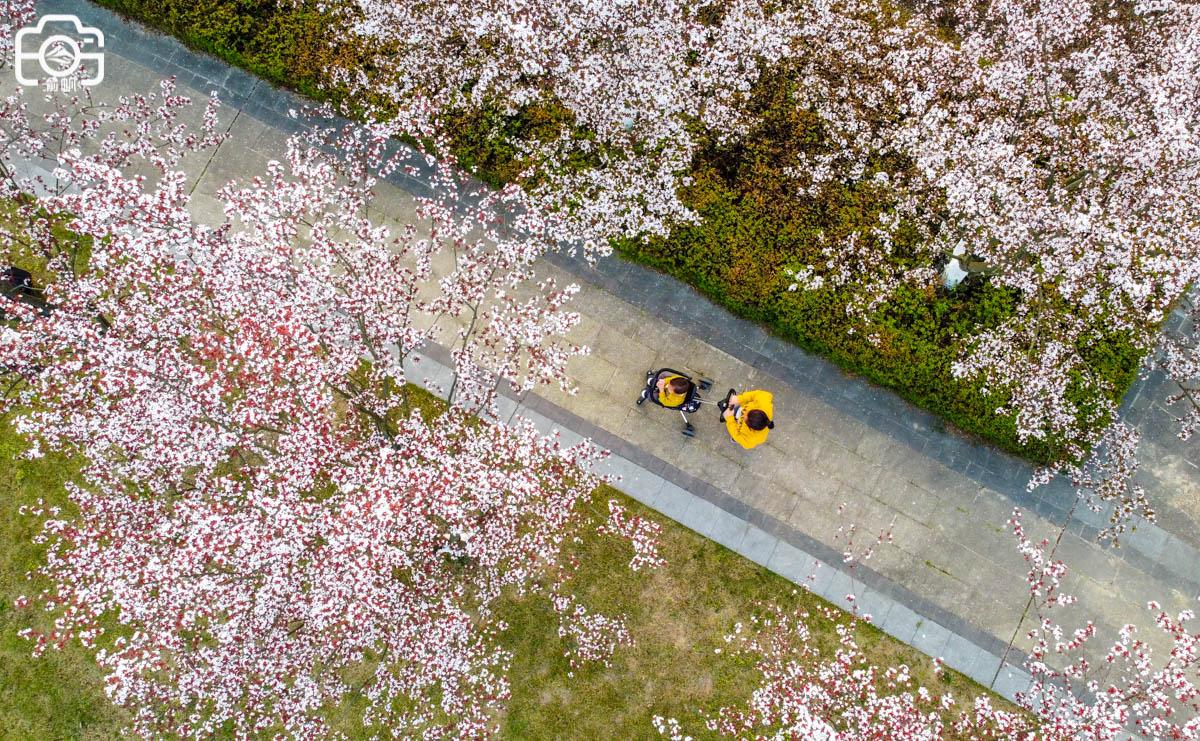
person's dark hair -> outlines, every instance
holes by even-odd
[[[691,386],[690,382],[686,379],[682,377],[674,377],[669,381],[668,386],[672,393],[677,394],[686,394]]]
[[[753,430],[759,431],[768,427],[770,421],[765,412],[758,410],[752,410],[746,414],[746,424]]]

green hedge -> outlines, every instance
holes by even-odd
[[[1014,311],[1014,298],[1006,292],[973,277],[955,291],[902,289],[877,315],[876,343],[869,342],[845,310],[849,292],[827,289],[810,292],[788,292],[784,269],[808,264],[817,258],[817,233],[833,239],[876,221],[887,195],[869,186],[850,184],[830,190],[817,199],[801,198],[782,169],[796,162],[797,152],[821,145],[820,123],[793,104],[787,71],[765,78],[755,94],[756,126],[734,147],[705,146],[694,164],[694,183],[685,190],[686,201],[702,216],[700,224],[680,226],[666,239],[617,243],[619,254],[683,279],[740,316],[760,322],[778,334],[944,417],[951,425],[1039,463],[1061,458],[1061,443],[1052,440],[1020,445],[1013,421],[993,413],[1002,399],[984,399],[978,384],[953,379],[949,370],[969,335],[1000,323]],[[326,100],[340,95],[327,86],[326,68],[367,64],[364,51],[328,32],[336,22],[313,3],[295,5],[270,0],[98,0],[100,4],[134,17],[277,84]],[[455,123],[457,156],[493,184],[513,177],[521,169],[504,137],[555,129],[569,123],[569,117],[552,105],[532,107],[513,119],[488,112],[464,114]],[[1087,348],[1095,371],[1110,382],[1118,399],[1134,380],[1140,353],[1121,337],[1094,337]],[[895,172],[903,163],[883,162],[882,167]],[[1086,394],[1077,387],[1077,400],[1086,405]]]
[[[348,63],[346,55],[355,53],[354,47],[336,43],[329,31],[335,22],[328,12],[318,9],[318,4],[269,0],[98,0],[98,4],[175,36],[189,46],[225,60],[274,83],[314,97],[324,96],[325,71],[332,65]]]

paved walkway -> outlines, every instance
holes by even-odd
[[[820,559],[816,592],[838,601],[850,585],[832,537],[848,519],[870,531],[891,524],[896,540],[853,574],[864,603],[882,628],[1010,697],[1025,681],[1022,671],[1000,664],[1002,655],[1019,665],[1012,641],[1028,628],[1023,564],[1004,525],[1014,505],[1025,509],[1030,532],[1061,540],[1058,553],[1074,568],[1067,585],[1100,628],[1105,641],[1126,621],[1145,626],[1143,636],[1154,635],[1144,603],[1156,598],[1169,608],[1193,604],[1200,589],[1198,468],[1194,450],[1172,446],[1154,377],[1140,383],[1126,403],[1150,440],[1146,478],[1152,500],[1167,503],[1162,526],[1142,525],[1117,550],[1100,548],[1091,540],[1106,518],[1084,510],[1067,517],[1074,496],[1063,483],[1027,493],[1028,465],[946,430],[938,419],[723,311],[671,278],[611,257],[593,267],[564,255],[553,255],[542,271],[584,286],[573,307],[585,316],[574,338],[593,347],[593,355],[573,365],[580,392],[571,398],[557,393],[510,400],[508,407],[571,435],[591,438],[615,453],[608,470],[623,477],[621,488],[664,513],[789,578],[802,581]],[[260,171],[269,159],[281,157],[285,136],[298,125],[285,114],[303,102],[216,60],[189,51],[173,40],[141,29],[81,0],[44,0],[40,11],[74,12],[106,32],[110,59],[99,97],[147,89],[169,74],[197,93],[219,90],[231,138],[210,157],[187,162],[194,179],[194,210],[199,218],[221,213],[211,194],[228,180]],[[633,406],[647,368],[683,365],[716,379],[718,388],[766,388],[775,392],[777,425],[767,445],[747,453],[729,441],[709,406],[695,420],[699,432],[693,440],[679,435],[679,417],[658,408]],[[425,190],[421,181],[402,175],[380,190],[381,217],[403,219],[412,212],[412,193]],[[427,373],[438,374],[439,349],[431,347]],[[848,504],[844,521],[834,511],[841,502]]]

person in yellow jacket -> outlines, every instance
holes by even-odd
[[[771,393],[763,390],[753,390],[737,394],[731,389],[722,405],[722,418],[732,439],[746,449],[751,449],[767,441],[769,429],[773,429],[773,397]]]

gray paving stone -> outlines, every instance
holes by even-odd
[[[233,69],[225,80],[225,89],[229,92],[237,95],[246,96],[250,96],[260,84],[265,85],[266,83],[254,76],[240,70]]]
[[[983,657],[988,654],[982,648],[959,635],[951,633],[942,651],[941,656],[948,667],[971,677],[970,672],[977,663],[982,664]]]
[[[1158,560],[1159,555],[1170,541],[1182,544],[1178,539],[1169,535],[1163,530],[1147,523],[1138,526],[1137,530],[1128,530],[1121,538],[1122,547],[1133,548],[1150,560]]]
[[[860,617],[870,616],[872,624],[878,625],[885,619],[896,602],[891,598],[870,587],[862,587],[856,591],[856,603]]]
[[[506,396],[502,396],[497,399],[497,404],[500,418],[503,422],[509,420],[520,406],[519,401]]]
[[[913,637],[920,626],[925,622],[924,618],[904,605],[897,604],[889,612],[885,620],[878,624],[880,628],[900,641],[911,644]]]
[[[680,518],[677,518],[681,523],[705,537],[711,537],[718,516],[719,508],[707,501],[693,494],[693,499]]]
[[[1040,499],[1061,511],[1065,512],[1071,510],[1077,499],[1077,493],[1072,488],[1043,486],[1035,490]],[[1084,510],[1092,514],[1086,506],[1075,507],[1076,512],[1081,514]]]
[[[771,556],[768,566],[774,572],[796,583],[805,583],[814,566],[812,557],[789,543],[779,542]],[[821,569],[828,572],[828,569]]]
[[[623,457],[615,454],[609,456],[595,465],[596,472],[602,475],[614,477],[613,485],[624,490],[623,480],[645,470]]]
[[[1173,573],[1182,576],[1191,576],[1194,580],[1200,572],[1200,551],[1173,535],[1166,538],[1161,552],[1157,559],[1160,564]]]
[[[555,424],[552,429],[557,435],[561,445],[565,447],[573,446],[585,440],[585,436],[565,427],[560,424]]]
[[[914,634],[911,643],[914,647],[933,657],[942,657],[952,634],[947,628],[932,621],[927,620],[920,625]]]
[[[133,39],[124,40],[119,37],[106,38],[107,44],[104,52],[109,55],[106,59],[106,74],[114,70],[114,65],[122,61],[129,62],[134,62],[150,69],[159,69],[169,73],[168,67],[156,52],[157,50],[152,46]]]
[[[532,423],[539,432],[544,435],[550,434],[557,426],[555,422],[545,415],[535,410],[525,403],[516,411],[516,416]]]
[[[1111,506],[1102,507],[1099,511],[1095,511],[1085,506],[1079,506],[1075,512],[1075,518],[1085,525],[1097,530],[1101,530],[1109,526],[1109,515],[1111,511]],[[1134,541],[1130,541],[1127,537],[1133,533],[1126,533],[1122,538],[1123,543],[1140,551],[1156,553],[1161,550],[1161,541],[1157,545],[1156,552],[1154,542],[1157,538],[1153,532],[1142,532],[1140,537]],[[1165,534],[1160,530],[1153,528],[1164,538]]]
[[[798,582],[806,585],[811,592],[820,596],[828,593],[830,585],[836,574],[836,569],[829,564],[809,557],[807,568],[802,571],[802,580]],[[781,540],[780,546],[786,545]]]
[[[659,489],[654,499],[652,506],[665,515],[677,521],[681,521],[687,509],[696,498],[690,493],[673,483],[665,481]]]
[[[659,476],[637,466],[627,468],[619,485],[619,489],[643,504],[658,510],[674,518],[673,512],[682,512],[691,495]]]
[[[233,72],[232,68],[223,62],[211,57],[198,55],[190,61],[189,70],[197,79],[212,88],[218,88],[223,87],[225,82]]]
[[[969,677],[985,687],[991,687],[1001,662],[1000,657],[982,650],[975,658],[969,669],[962,671]]]
[[[743,538],[738,549],[741,554],[752,561],[762,566],[767,566],[779,542],[778,538],[753,525],[748,524]]]
[[[745,521],[719,508],[715,508],[712,523],[705,535],[724,546],[736,552],[740,552],[740,548],[749,526]]]
[[[993,690],[1006,697],[1014,697],[1017,693],[1029,691],[1031,684],[1031,678],[1024,670],[1010,665],[1006,663],[1001,669],[992,687]]]
[[[851,576],[841,569],[831,569],[831,577],[822,587],[821,591],[817,592],[820,596],[844,609],[848,609],[847,595],[855,593],[860,585]]]
[[[409,379],[425,389],[443,398],[449,392],[453,379],[453,372],[443,366],[429,362],[414,364],[413,372],[409,375]]]

